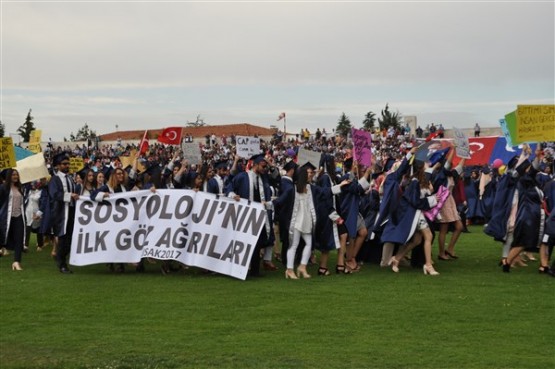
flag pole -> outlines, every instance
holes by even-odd
[[[284,116],[284,141],[286,144],[287,140],[286,125],[286,116]]]

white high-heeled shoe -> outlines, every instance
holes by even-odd
[[[297,268],[297,277],[299,278],[301,277],[306,279],[311,278],[311,277],[310,273],[309,275],[305,268]]]
[[[428,274],[433,276],[437,275],[441,274],[440,273],[436,271],[432,265],[424,265],[423,268],[423,272],[426,276]]]
[[[19,262],[14,262],[12,265],[12,270],[15,271],[21,271],[23,270]]]
[[[391,266],[392,271],[396,273],[400,272],[399,271],[399,261],[393,255],[389,261],[388,266]]]
[[[298,279],[297,275],[295,273],[292,269],[286,269],[285,272],[285,278],[288,279]]]

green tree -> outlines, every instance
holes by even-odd
[[[96,138],[96,132],[90,129],[87,123],[85,123],[85,124],[82,128],[77,131],[77,134],[74,135],[72,131],[70,134],[70,141],[83,141],[92,140]],[[64,139],[65,141],[65,136]]]
[[[350,119],[348,118],[344,112],[343,112],[339,119],[339,120],[336,127],[336,133],[340,135],[340,136],[347,137],[350,132],[352,127]]]
[[[385,109],[381,111],[381,118],[378,119],[380,130],[386,129],[386,131],[389,127],[393,127],[396,129],[400,129],[402,124],[402,118],[401,114],[397,111],[398,112],[392,113],[389,109],[388,103],[386,104]]]
[[[5,126],[0,120],[0,137],[4,137],[5,133]]]
[[[376,115],[372,111],[368,111],[370,112],[366,113],[365,118],[362,123],[364,129],[368,131],[369,131],[373,130],[375,122],[376,122]]]
[[[31,132],[36,129],[33,122],[34,117],[31,116],[31,113],[32,109],[30,109],[24,123],[18,128],[17,133],[23,138],[23,142],[29,142],[30,138]]]

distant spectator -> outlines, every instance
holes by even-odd
[[[423,136],[423,131],[421,127],[419,126],[418,126],[415,132],[416,132],[417,139],[418,138],[422,138]]]
[[[476,123],[474,127],[474,137],[480,137],[480,133],[481,129],[478,123]]]

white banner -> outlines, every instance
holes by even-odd
[[[259,236],[265,224],[267,213],[261,204],[244,200],[237,201],[207,193],[173,189],[175,190],[139,191],[127,192],[112,195],[104,201],[99,203],[86,198],[78,200],[76,206],[75,225],[71,247],[70,264],[80,266],[101,263],[136,263],[146,257],[163,260],[176,260],[186,265],[199,267],[244,280],[247,274],[251,258]]]
[[[249,136],[236,136],[236,153],[242,158],[248,159],[253,156],[261,153],[260,144],[260,138],[253,137]]]
[[[463,158],[469,159],[471,157],[470,155],[469,140],[461,130],[455,127],[453,128],[454,132],[454,142],[456,149],[456,153],[458,157]]]

